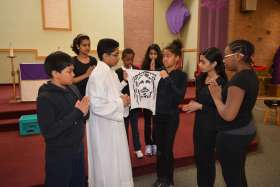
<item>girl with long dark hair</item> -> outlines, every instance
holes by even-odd
[[[195,124],[193,133],[194,151],[195,158],[197,170],[197,185],[200,187],[213,187],[214,185],[216,172],[215,165],[215,152],[216,138],[217,132],[216,128],[219,122],[219,115],[216,108],[215,104],[210,94],[208,87],[209,84],[214,81],[219,85],[223,87],[227,81],[227,77],[225,72],[225,68],[223,63],[223,59],[221,51],[217,48],[212,47],[204,50],[200,55],[200,59],[198,65],[201,72],[200,74],[196,79],[196,100],[192,101],[188,104],[183,106],[183,110],[187,112],[195,112]]]
[[[153,116],[151,111],[147,109],[143,109],[144,117],[144,132],[146,148],[145,151],[145,155],[151,156],[152,155],[156,155],[157,149],[155,137],[155,132]],[[147,49],[142,66],[143,71],[144,70],[155,71],[161,70],[163,65],[162,62],[162,53],[160,47],[156,44],[151,44]]]

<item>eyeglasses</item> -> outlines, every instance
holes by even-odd
[[[237,53],[232,53],[224,56],[223,61],[225,64],[225,60],[230,57],[236,54],[238,54],[242,56],[245,56],[241,53],[239,53],[235,52]]]
[[[232,54],[225,55],[224,58],[225,59],[232,56],[236,54],[240,54],[241,56],[245,56],[241,53],[230,53]]]

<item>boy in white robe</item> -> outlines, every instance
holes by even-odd
[[[123,86],[120,82],[115,71],[111,68],[117,64],[119,60],[119,43],[112,39],[102,39],[98,42],[97,49],[98,56],[100,60],[89,78],[86,91],[91,101],[90,104],[90,114],[89,123],[87,129],[87,133],[89,180],[89,187],[133,187],[133,180],[132,176],[131,163],[128,146],[124,122],[125,108],[130,104],[130,100],[129,96],[120,94]]]

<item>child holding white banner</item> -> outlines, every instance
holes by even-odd
[[[177,69],[177,64],[180,62],[182,54],[181,50],[182,48],[182,44],[179,40],[175,40],[165,48],[163,54],[163,62],[165,69],[160,72],[161,78],[158,86],[157,93],[156,111],[155,120],[157,147],[157,179],[153,186],[170,187],[174,185],[173,176],[173,172],[174,168],[173,163],[173,146],[177,129],[179,125],[179,110],[178,106],[184,98],[185,92],[186,91],[187,77],[186,73],[182,72],[181,70]]]

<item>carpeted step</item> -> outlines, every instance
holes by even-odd
[[[3,125],[17,125],[18,123],[18,119],[16,118],[12,118],[8,119],[0,119],[0,126]]]
[[[0,120],[12,119],[16,118],[18,119],[23,115],[34,114],[36,113],[36,109],[29,109],[25,110],[17,110],[19,111],[14,110],[10,111],[0,112]]]
[[[9,119],[0,119],[0,132],[7,131],[19,130],[18,129],[18,118],[11,118]]]

